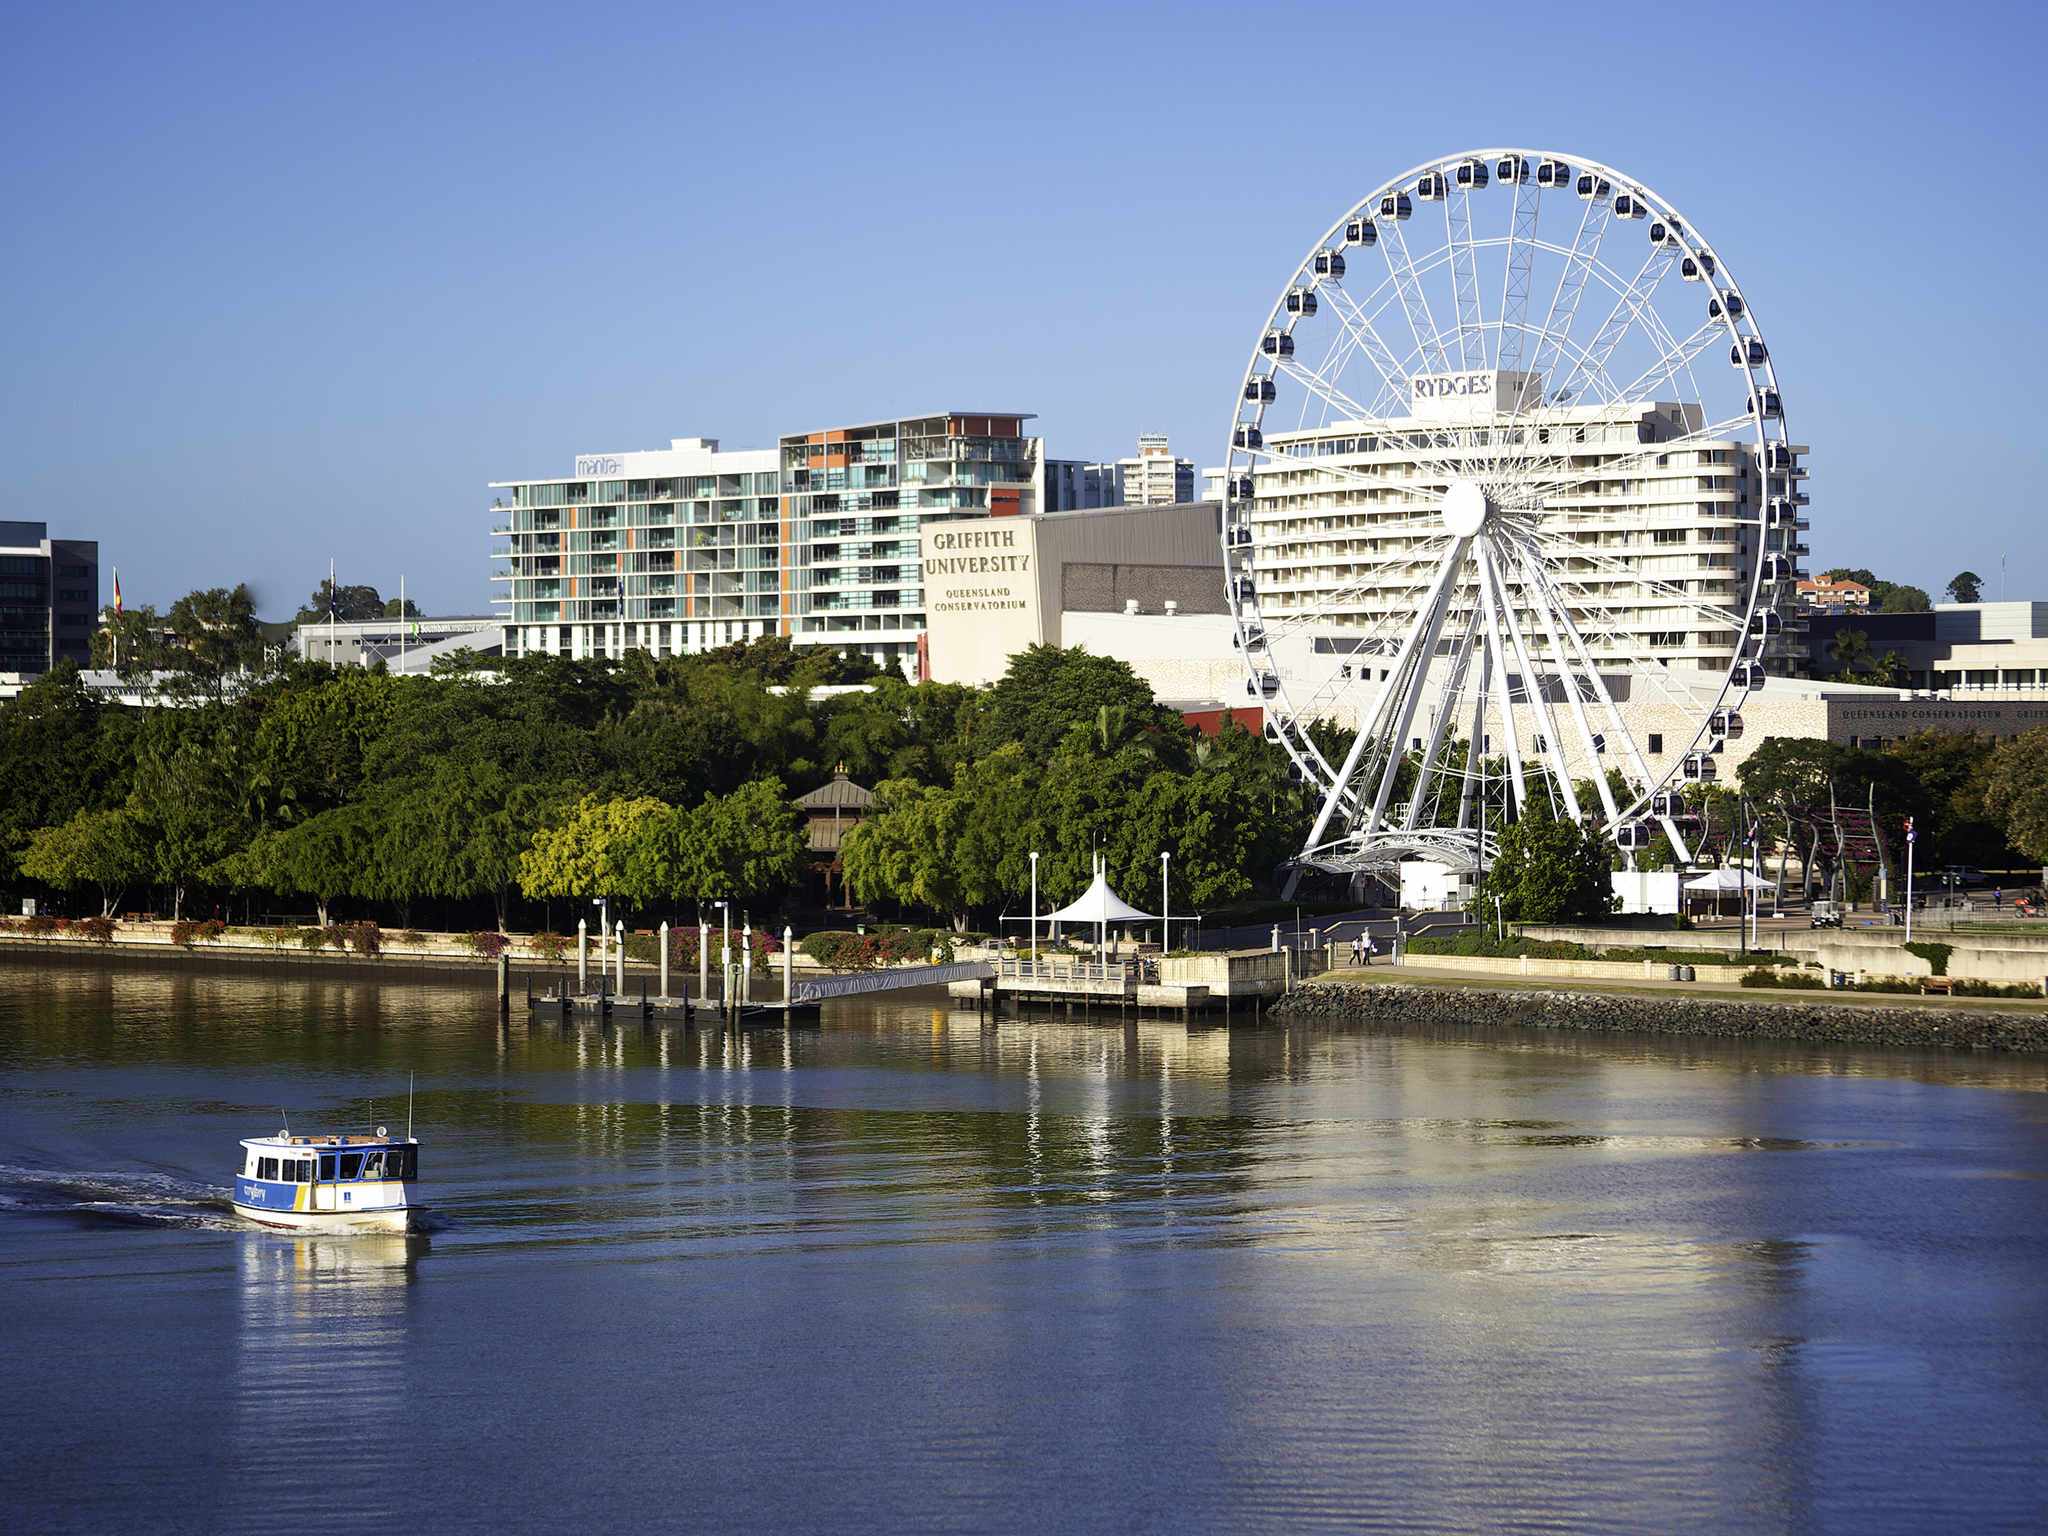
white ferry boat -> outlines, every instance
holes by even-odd
[[[410,1136],[393,1137],[380,1125],[374,1135],[337,1134],[296,1136],[286,1133],[242,1140],[243,1159],[234,1181],[233,1209],[242,1217],[273,1228],[313,1231],[411,1231],[423,1208],[416,1199],[419,1142]]]

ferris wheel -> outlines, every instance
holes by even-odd
[[[1336,221],[1291,274],[1260,331],[1235,402],[1224,487],[1227,590],[1250,692],[1320,805],[1297,865],[1355,873],[1422,856],[1468,870],[1486,867],[1498,821],[1535,802],[1593,826],[1631,855],[1665,832],[1681,860],[1689,858],[1681,785],[1714,781],[1721,746],[1743,733],[1741,707],[1788,645],[1783,617],[1804,550],[1804,452],[1789,441],[1775,364],[1752,309],[1724,261],[1669,203],[1630,177],[1578,155],[1491,148],[1424,163],[1380,187]]]

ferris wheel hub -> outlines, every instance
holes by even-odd
[[[1469,538],[1477,535],[1496,507],[1479,484],[1461,478],[1452,481],[1445,495],[1440,514],[1447,531],[1457,538]]]

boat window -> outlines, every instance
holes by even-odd
[[[313,1165],[311,1159],[301,1159],[296,1162],[296,1182],[303,1183],[309,1183],[312,1179]]]
[[[417,1179],[417,1148],[398,1148],[394,1147],[387,1152],[386,1159],[387,1177],[409,1181]]]
[[[320,1158],[320,1167],[319,1176],[322,1181],[333,1181],[335,1177],[335,1158],[333,1154],[323,1154]]]
[[[359,1177],[363,1158],[361,1153],[347,1153],[341,1155],[339,1177],[343,1180],[353,1180]]]
[[[257,1177],[261,1180],[274,1182],[277,1178],[278,1159],[274,1157],[264,1157],[259,1160]]]
[[[373,1151],[366,1154],[361,1177],[370,1181],[384,1178],[384,1154],[380,1151]]]

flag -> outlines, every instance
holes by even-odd
[[[113,601],[114,611],[117,618],[123,614],[122,597],[118,576],[118,568],[113,568],[112,573]]]

